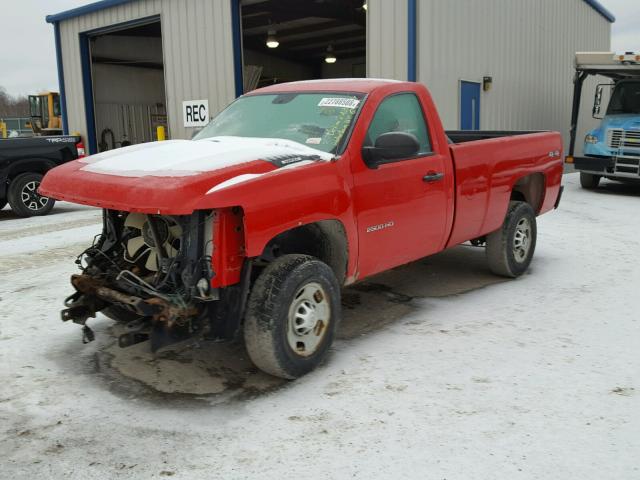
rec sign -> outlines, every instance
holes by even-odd
[[[183,101],[183,113],[184,127],[204,127],[209,121],[209,109],[208,100],[191,100],[187,101]]]

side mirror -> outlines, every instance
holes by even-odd
[[[596,88],[593,107],[592,112],[592,117],[597,119],[601,119],[603,117],[599,117],[601,111],[601,107],[603,92],[603,85],[598,85]]]
[[[362,156],[367,165],[371,168],[377,168],[379,165],[388,161],[410,158],[415,156],[419,153],[420,147],[418,140],[414,135],[404,132],[388,132],[378,136],[373,147],[363,147],[362,152]]]

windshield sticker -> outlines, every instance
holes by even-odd
[[[307,144],[311,144],[316,145],[320,144],[322,139],[319,137],[310,137],[312,138],[307,138],[306,143]]]
[[[360,104],[360,100],[352,98],[335,98],[325,97],[327,98],[322,98],[318,105],[320,107],[336,107],[354,109]]]

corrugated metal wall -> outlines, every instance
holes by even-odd
[[[556,129],[568,133],[571,104],[574,51],[583,50],[608,50],[610,45],[610,23],[582,0],[418,0],[418,80],[429,85],[447,129],[459,128],[459,83],[461,79],[479,81],[486,75],[493,76],[493,89],[481,95],[481,129]],[[187,138],[191,135],[182,126],[182,100],[208,98],[211,114],[216,113],[235,97],[234,87],[231,6],[229,0],[138,0],[133,2],[60,22],[69,127],[86,135],[79,42],[79,33],[102,27],[155,15],[161,15],[167,99],[170,133],[173,138]],[[406,79],[408,70],[407,49],[408,0],[369,0],[367,19],[367,74],[371,77]],[[595,122],[587,122],[592,86],[586,85],[580,135]]]
[[[554,129],[568,134],[571,109],[574,52],[579,51],[608,51],[610,47],[610,23],[582,0],[418,0],[418,79],[430,88],[447,129],[459,128],[459,80],[482,81],[483,76],[492,76],[494,85],[490,91],[481,93],[481,129]],[[593,88],[586,84],[583,105],[582,134],[590,124],[590,114]]]
[[[182,100],[209,99],[210,114],[214,114],[235,98],[234,82],[231,16],[231,6],[228,0],[139,0],[63,21],[60,26],[69,131],[79,131],[86,138],[86,120],[84,107],[79,34],[91,30],[160,14],[162,27],[167,109],[170,133],[173,138],[189,138],[190,134],[182,125]]]
[[[406,80],[408,71],[407,50],[407,36],[408,14],[407,0],[368,0],[367,19],[367,76],[375,78],[389,78],[401,80]]]

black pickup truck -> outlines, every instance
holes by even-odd
[[[8,202],[15,215],[23,217],[45,215],[50,212],[56,201],[38,194],[38,188],[45,173],[52,168],[72,160],[86,156],[80,136],[43,136],[37,137],[0,139],[0,209],[4,208]]]

